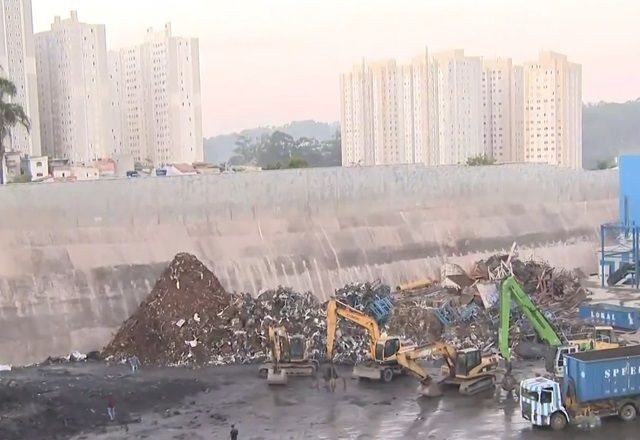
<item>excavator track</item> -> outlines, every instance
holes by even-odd
[[[468,380],[461,383],[459,389],[460,394],[467,396],[471,396],[493,388],[495,385],[496,377],[492,375],[488,375],[474,379]]]

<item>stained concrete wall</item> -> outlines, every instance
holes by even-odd
[[[147,294],[162,269],[177,251],[193,252],[211,268],[228,290],[255,292],[281,284],[312,291],[322,299],[347,282],[381,278],[393,284],[434,274],[444,259],[468,263],[495,250],[509,248],[514,240],[527,251],[563,265],[595,269],[594,242],[599,224],[617,218],[617,175],[616,171],[586,172],[533,165],[428,168],[413,166],[295,170],[230,175],[157,178],[11,186],[0,188],[0,362],[19,364],[37,361],[49,355],[100,348]]]

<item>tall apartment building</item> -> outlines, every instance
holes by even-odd
[[[482,60],[478,57],[467,57],[461,49],[435,54],[434,58],[437,64],[438,123],[439,133],[439,164],[462,164],[466,162],[467,158],[487,153],[484,148],[483,140],[482,71]]]
[[[342,156],[342,164],[346,166],[375,165],[373,150],[372,121],[370,114],[371,110],[370,99],[370,90],[366,65],[363,59],[361,64],[354,65],[352,71],[341,75],[340,79],[341,101],[341,132],[342,142],[341,146]]]
[[[393,60],[355,65],[352,71],[340,76],[341,92],[342,143],[343,164],[347,166],[410,163],[429,163],[434,154],[435,125],[431,122],[434,111],[432,98],[433,84],[431,77],[432,66],[426,54],[417,57],[409,64],[400,66]]]
[[[31,127],[30,132],[19,125],[12,129],[8,139],[3,139],[6,149],[38,157],[41,153],[41,143],[36,72],[36,64],[32,16],[31,0],[0,0],[0,76],[7,78],[15,84],[17,92],[15,102],[23,107],[30,119]]]
[[[122,64],[119,56],[112,56],[112,52],[108,52],[107,60],[108,64],[109,84],[109,107],[108,107],[110,126],[107,127],[108,144],[109,148],[107,152],[107,156],[112,158],[125,153],[124,148],[124,135],[126,120],[123,110],[124,106],[123,99],[123,87]]]
[[[576,168],[582,167],[582,121],[581,66],[567,61],[566,56],[552,52],[541,52],[537,62],[526,63],[524,67],[524,160],[528,162],[541,162]]]
[[[79,22],[77,12],[73,11],[68,19],[55,18],[50,31],[39,33],[35,36],[41,135],[45,153],[52,157],[66,159],[75,164],[88,163],[107,156],[115,149],[109,136],[112,123],[109,119],[110,113],[110,88],[108,73],[105,29],[104,25],[88,24]]]
[[[519,153],[522,149],[523,132],[522,127],[523,101],[522,78],[522,68],[518,66],[513,66],[510,57],[505,59],[483,60],[483,66],[484,70],[482,79],[483,93],[483,143],[486,154],[498,162],[509,162],[522,160]]]
[[[131,155],[135,161],[146,163],[152,162],[147,140],[146,119],[147,109],[151,104],[145,99],[151,86],[145,83],[142,66],[143,64],[142,47],[137,46],[116,51],[110,51],[108,55],[109,61],[109,74],[114,95],[113,99],[120,106],[120,140],[121,146],[119,154]]]
[[[428,53],[425,49],[425,53],[415,57],[409,65],[400,66],[403,72],[403,115],[405,146],[406,153],[405,158],[405,163],[421,163],[431,165],[437,164],[439,155],[438,142],[437,99],[436,66],[429,58]]]
[[[202,114],[198,39],[173,37],[170,24],[166,24],[162,31],[148,29],[145,42],[140,45],[109,53],[112,81],[120,84],[120,99],[123,117],[122,126],[123,152],[132,155],[135,160],[156,165],[185,162],[190,163],[203,161]]]

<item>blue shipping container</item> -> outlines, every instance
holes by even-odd
[[[563,384],[563,392],[566,396],[569,385],[573,384],[577,401],[581,403],[604,399],[611,399],[635,395],[640,395],[640,345],[602,350],[589,351],[565,355],[565,368]]]
[[[599,324],[608,325],[617,328],[628,330],[637,330],[640,326],[640,310],[633,307],[628,307],[611,304],[600,303],[594,304],[588,303],[580,304],[579,311],[580,317],[584,318]]]

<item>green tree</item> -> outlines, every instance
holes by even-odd
[[[485,153],[480,155],[474,156],[467,158],[466,164],[469,166],[478,166],[491,165],[495,163],[495,159],[491,158],[493,157],[488,157]]]
[[[258,146],[254,143],[250,137],[242,134],[240,134],[235,143],[236,147],[234,150],[235,155],[228,161],[234,165],[255,165],[257,162],[257,156]]]
[[[599,160],[596,165],[596,169],[601,170],[603,170],[613,168],[617,165],[615,159],[607,159],[605,160]]]
[[[307,161],[303,158],[299,156],[292,156],[290,160],[289,161],[287,168],[307,168],[309,165]]]
[[[0,77],[0,157],[3,157],[6,150],[4,142],[5,138],[9,137],[11,130],[17,125],[23,126],[26,130],[30,130],[30,121],[24,109],[18,104],[11,102],[15,99],[17,92],[15,84],[8,79]]]
[[[279,162],[282,164],[287,164],[294,152],[296,145],[295,139],[291,136],[285,133],[279,131],[275,131],[270,135],[265,135],[261,137],[258,147],[257,155],[258,165],[264,167],[269,164],[273,164]]]

